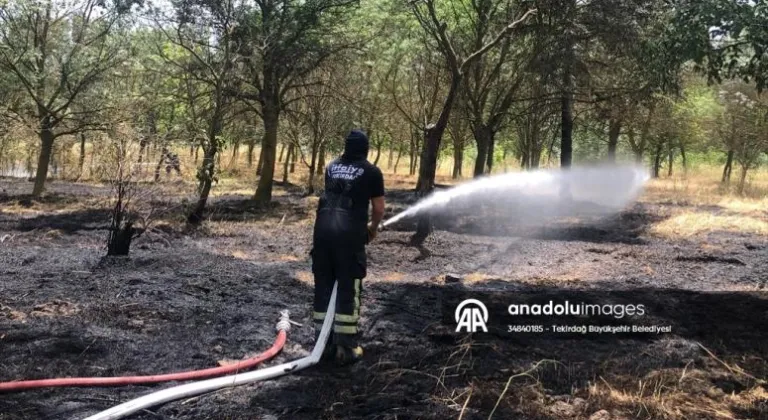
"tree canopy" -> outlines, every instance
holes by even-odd
[[[371,160],[396,170],[405,155],[409,174],[419,176],[418,193],[427,194],[435,184],[436,168],[446,161],[453,165],[452,176],[483,176],[497,169],[495,163],[513,160],[525,170],[550,165],[629,159],[647,164],[657,176],[679,164],[685,169],[695,154],[708,154],[724,166],[723,182],[729,182],[731,165],[740,165],[740,190],[749,171],[766,161],[766,103],[762,93],[768,81],[768,1],[696,0],[587,1],[575,0],[310,0],[299,2],[283,0],[175,0],[170,2],[20,0],[3,2],[0,11],[0,126],[8,133],[34,133],[36,138],[2,135],[0,165],[24,166],[34,179],[33,196],[43,194],[49,167],[58,165],[60,154],[79,144],[79,178],[82,174],[86,142],[97,148],[117,124],[127,124],[136,132],[139,164],[154,165],[157,180],[163,157],[186,152],[195,160],[200,197],[188,220],[194,224],[205,219],[206,200],[222,171],[236,169],[241,146],[247,146],[247,172],[255,176],[254,202],[270,202],[277,164],[284,163],[284,174],[298,162],[311,174],[304,181],[307,193],[316,192],[326,156],[340,151],[344,132],[356,126],[369,132],[372,145]],[[220,155],[231,149],[228,165]]]

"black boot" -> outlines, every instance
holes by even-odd
[[[336,355],[336,351],[335,336],[333,332],[331,332],[323,352],[321,356],[321,361],[328,361],[333,360]],[[317,343],[319,339],[320,330],[316,328],[315,335],[315,343]]]
[[[355,335],[340,334],[336,336],[337,342],[335,356],[336,363],[342,366],[353,364],[361,360],[363,356],[363,348],[359,346]]]

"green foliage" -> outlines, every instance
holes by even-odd
[[[402,151],[404,163],[419,157],[424,127],[435,120],[450,85],[449,66],[434,35],[433,21],[418,19],[429,14],[425,3],[400,0],[256,0],[176,0],[151,10],[139,2],[82,0],[71,2],[18,0],[0,2],[0,129],[17,134],[22,124],[37,131],[47,114],[57,122],[56,134],[62,136],[127,124],[148,144],[213,147],[219,153],[227,145],[257,145],[268,126],[263,111],[276,111],[278,141],[298,143],[304,156],[312,153],[312,130],[324,126],[315,143],[334,155],[341,152],[343,134],[353,126],[368,129],[374,146]],[[574,157],[580,164],[608,158],[609,128],[619,126],[618,159],[644,158],[671,150],[679,164],[685,152],[687,164],[722,164],[729,149],[750,169],[766,160],[766,101],[756,94],[768,84],[768,0],[627,0],[582,2],[574,0],[459,0],[434,2],[437,22],[443,22],[457,57],[465,58],[528,9],[537,8],[537,15],[467,69],[448,130],[467,135],[463,142],[443,141],[439,156],[452,159],[456,147],[463,147],[467,162],[478,155],[472,136],[480,125],[494,129],[493,163],[514,157],[525,166],[536,166],[543,155],[557,161],[565,69],[573,72],[574,114]],[[8,134],[3,139],[3,159],[26,148]],[[35,26],[50,8],[54,17],[41,45],[42,27]],[[752,106],[725,98],[720,92],[745,94]],[[89,22],[83,12],[88,4],[98,11]],[[302,113],[304,123],[285,123]],[[91,42],[77,42],[81,33]]]
[[[731,0],[678,0],[673,2],[674,20],[668,31],[669,37],[675,41],[674,50],[685,58],[693,60],[699,70],[705,73],[711,81],[720,83],[727,78],[741,77],[745,82],[754,83],[758,91],[762,91],[768,82],[768,27],[765,23],[768,19],[768,0],[735,1]]]

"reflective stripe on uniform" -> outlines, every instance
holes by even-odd
[[[361,279],[354,279],[353,311],[351,315],[338,313],[335,316],[335,322],[351,323],[355,324],[359,321],[360,301],[360,293]]]
[[[335,321],[339,322],[350,323],[355,323],[359,320],[359,315],[355,314],[351,315],[340,314],[336,314],[335,317]]]
[[[334,332],[340,334],[357,334],[359,328],[355,325],[334,325]]]
[[[316,321],[322,321],[325,319],[326,313],[327,312],[313,312],[313,319]]]

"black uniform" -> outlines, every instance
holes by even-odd
[[[355,347],[357,338],[362,280],[366,275],[366,260],[365,247],[368,237],[367,228],[369,203],[371,198],[384,196],[383,176],[380,170],[366,160],[368,149],[368,140],[364,133],[353,130],[346,139],[344,155],[329,164],[325,171],[325,189],[318,206],[313,238],[312,263],[315,285],[314,310],[313,318],[318,333],[324,319],[334,282],[338,282],[336,310],[334,329],[335,344],[347,347]]]

